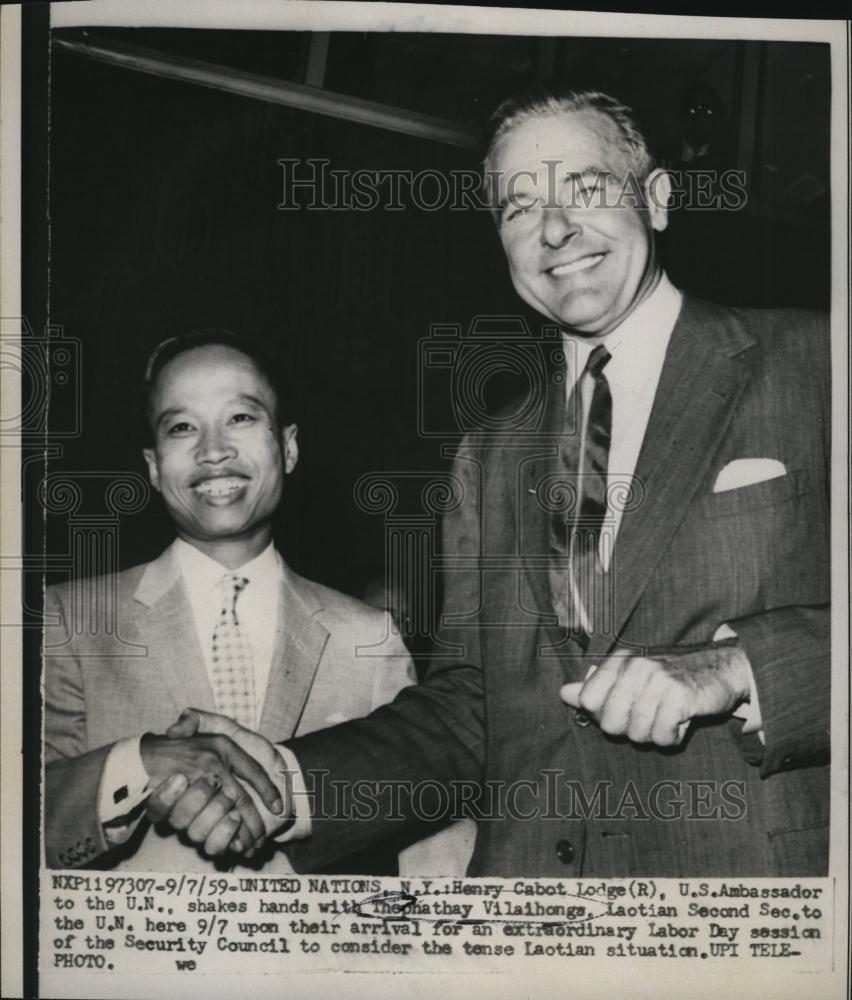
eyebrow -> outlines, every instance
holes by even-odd
[[[259,398],[251,394],[242,394],[228,399],[224,405],[235,404],[247,404],[252,406],[267,413],[270,412],[268,406]],[[156,419],[156,426],[159,427],[165,422],[180,414],[189,413],[190,411],[188,407],[170,407],[158,415]]]
[[[181,413],[185,412],[183,408],[172,407],[161,412],[156,419],[156,426],[158,427],[168,420]]]
[[[259,409],[266,411],[269,410],[267,406],[260,398],[250,394],[240,394],[227,402],[240,403],[247,403],[252,405]]]

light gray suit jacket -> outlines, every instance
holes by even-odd
[[[52,587],[46,592],[44,656],[45,746],[44,827],[47,865],[53,867],[89,866],[168,871],[205,871],[214,865],[173,833],[161,833],[144,821],[125,846],[110,850],[97,815],[100,781],[109,751],[117,740],[148,731],[162,733],[188,705],[214,712],[213,697],[185,588],[171,546],[156,561],[118,573]],[[362,715],[391,700],[400,689],[415,681],[413,666],[402,641],[392,632],[389,615],[329,588],[304,579],[286,567],[279,596],[277,637],[259,731],[270,739],[302,734]],[[264,873],[291,871],[286,855],[279,849],[264,863]]]

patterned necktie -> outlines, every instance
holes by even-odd
[[[574,636],[583,648],[587,648],[590,628],[603,625],[606,614],[604,603],[605,591],[599,554],[600,535],[607,508],[607,479],[612,417],[612,401],[609,386],[603,371],[611,356],[602,344],[592,351],[582,374],[575,384],[568,402],[565,438],[560,453],[560,471],[569,483],[575,483],[577,495],[570,509],[553,514],[551,529],[551,552],[562,561],[554,564],[551,574],[551,584],[559,622]],[[590,377],[594,384],[584,429],[582,422],[582,401],[583,383]],[[566,555],[569,573],[565,573]]]
[[[247,637],[240,628],[236,607],[239,596],[250,582],[247,578],[231,574],[222,578],[223,602],[222,609],[212,637],[213,692],[216,711],[233,719],[247,728],[256,729],[256,715],[252,653]]]

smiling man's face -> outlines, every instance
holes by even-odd
[[[545,316],[578,333],[590,336],[604,336],[620,323],[656,285],[660,272],[654,249],[653,233],[666,228],[666,209],[650,197],[647,208],[637,203],[643,184],[635,178],[624,188],[632,167],[618,142],[617,126],[605,115],[592,109],[528,119],[508,132],[498,143],[489,166],[498,172],[501,204],[499,231],[515,288],[522,298]],[[646,191],[659,179],[657,170],[643,183]]]
[[[155,446],[144,451],[152,484],[160,493],[181,537],[225,565],[239,566],[264,550],[271,537],[271,522],[281,497],[284,475],[292,470],[298,458],[295,424],[279,430],[276,421],[277,402],[273,388],[248,356],[230,346],[213,344],[190,349],[170,360],[158,374],[150,397],[149,415]]]

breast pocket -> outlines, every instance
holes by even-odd
[[[699,501],[698,514],[708,518],[724,518],[747,514],[791,502],[809,492],[807,480],[802,470],[796,470],[781,476],[733,489],[707,495]]]
[[[826,600],[828,577],[828,514],[822,507],[823,499],[803,472],[796,472],[722,493],[706,493],[693,501],[671,544],[655,577],[664,580],[667,600],[675,607],[685,607],[691,602],[696,620],[729,621],[741,616],[774,607],[800,603],[811,604]]]

